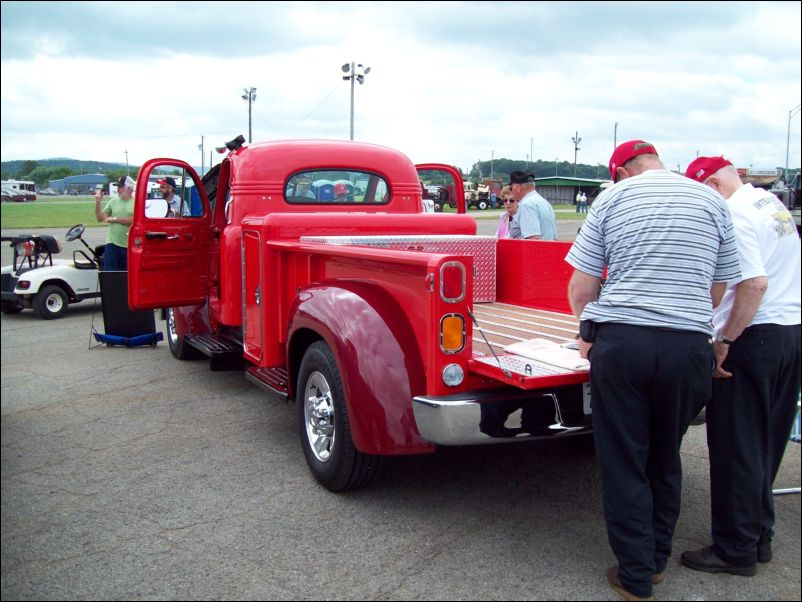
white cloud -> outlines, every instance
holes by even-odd
[[[60,156],[123,162],[126,150],[133,165],[155,156],[172,156],[200,164],[200,136],[208,148],[248,130],[248,106],[240,97],[244,87],[257,86],[257,98],[252,107],[254,140],[301,137],[348,138],[350,87],[339,68],[344,62],[359,61],[373,69],[355,93],[355,138],[399,148],[417,162],[440,161],[464,167],[491,156],[524,159],[531,149],[535,159],[573,161],[575,131],[582,138],[578,162],[607,165],[617,122],[617,141],[640,137],[655,143],[667,166],[685,165],[699,153],[724,153],[739,165],[761,167],[784,166],[788,112],[800,101],[800,3],[792,2],[718,4],[686,3],[318,3],[312,2],[216,3],[133,2],[127,3],[84,2],[40,3],[2,3],[2,160]],[[790,166],[800,166],[799,119],[791,120]]]

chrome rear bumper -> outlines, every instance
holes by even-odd
[[[505,389],[496,391],[437,397],[421,396],[413,398],[413,409],[419,433],[426,440],[434,444],[454,446],[498,443],[574,435],[592,432],[590,415],[584,415],[582,409],[581,387],[566,387],[561,391],[535,393]]]

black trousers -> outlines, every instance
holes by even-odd
[[[710,337],[703,333],[605,323],[600,325],[590,356],[591,394],[594,432],[602,481],[603,503],[609,543],[618,561],[620,580],[629,592],[646,598],[652,594],[652,575],[665,569],[672,547],[673,532],[680,512],[682,477],[680,449],[682,439],[691,421],[709,399],[711,391],[712,349]]]
[[[757,546],[760,541],[772,541],[775,516],[772,489],[789,437],[795,415],[800,388],[800,325],[784,326],[773,324],[759,324],[747,328],[730,348],[723,367],[734,375],[730,379],[714,379],[713,394],[706,413],[711,482],[712,534],[716,553],[722,558],[737,566],[750,566],[756,564]]]

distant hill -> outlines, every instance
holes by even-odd
[[[114,170],[124,169],[126,164],[95,161],[86,161],[68,158],[50,158],[35,161],[40,167],[66,167],[78,174],[85,173],[105,173]],[[17,174],[23,165],[28,160],[13,160],[11,161],[3,161],[0,166],[4,174]],[[130,166],[131,171],[136,172],[140,166]]]

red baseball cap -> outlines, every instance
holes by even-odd
[[[714,157],[699,157],[689,164],[685,173],[686,177],[702,183],[709,177],[717,172],[723,167],[732,165],[733,164],[722,156]]]
[[[609,171],[613,182],[617,181],[616,170],[628,161],[637,156],[644,154],[650,154],[659,155],[653,145],[642,140],[631,140],[621,144],[614,150],[609,163]]]

